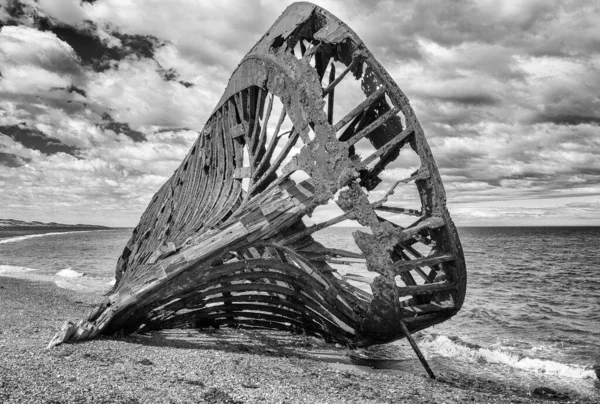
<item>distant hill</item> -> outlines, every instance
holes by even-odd
[[[75,230],[84,229],[91,229],[89,230],[98,229],[108,229],[108,227],[96,225],[78,224],[73,225],[57,223],[56,222],[44,223],[36,221],[28,222],[10,219],[0,219],[0,230],[40,230],[63,229],[71,229]]]

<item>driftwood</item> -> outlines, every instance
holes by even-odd
[[[295,3],[288,8],[236,68],[223,95],[183,163],[154,196],[117,263],[115,287],[85,320],[66,324],[49,345],[88,339],[117,332],[143,332],[162,328],[220,326],[271,328],[304,333],[352,346],[365,346],[392,341],[439,323],[455,315],[463,303],[466,287],[466,269],[459,238],[445,206],[445,194],[439,173],[421,127],[406,97],[353,31],[327,11],[308,3]],[[345,220],[353,220],[367,229],[353,232],[358,252],[343,251],[314,241],[313,233]],[[405,150],[419,157],[417,171],[382,191],[381,177],[389,163],[404,156]],[[341,211],[339,216],[307,227],[302,219],[333,199]],[[393,206],[391,196],[402,187],[412,187],[420,202],[419,210]],[[375,276],[373,280],[356,275],[340,276],[333,266],[349,262],[362,262]],[[390,214],[416,217],[411,225],[400,226]],[[362,91],[340,95],[341,88],[352,82]],[[355,287],[351,281],[368,281],[372,294]],[[354,106],[338,117],[333,117],[341,104]],[[368,197],[380,194],[381,199],[373,201]]]

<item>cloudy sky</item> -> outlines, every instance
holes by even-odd
[[[0,0],[0,218],[125,226],[134,226],[151,198],[183,159],[220,97],[235,66],[291,1],[109,0]],[[600,6],[597,1],[340,1],[315,1],[351,26],[406,93],[421,122],[443,177],[452,216],[459,225],[600,225]]]

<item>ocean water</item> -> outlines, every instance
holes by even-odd
[[[10,276],[38,281],[53,282],[59,287],[84,292],[105,292],[110,289],[114,281],[114,273],[118,258],[131,235],[132,229],[111,229],[96,231],[81,231],[23,235],[15,237],[0,238],[0,285],[4,276]]]
[[[450,320],[417,334],[417,342],[432,366],[447,368],[454,372],[483,377],[528,388],[543,386],[600,398],[600,386],[593,369],[600,361],[600,255],[598,248],[600,227],[529,227],[525,228],[500,227],[496,228],[459,228],[468,270],[468,287],[466,300],[459,314]],[[3,275],[54,283],[58,287],[82,291],[105,292],[111,287],[117,259],[130,236],[132,229],[113,229],[100,231],[75,232],[0,238],[0,285]],[[328,228],[316,234],[316,238],[329,246],[357,251],[350,228]],[[389,358],[412,358],[413,353],[406,341],[398,341],[380,350]],[[336,267],[341,272],[373,277],[361,263]]]

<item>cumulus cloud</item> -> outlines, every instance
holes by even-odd
[[[5,189],[3,214],[14,218],[82,222],[94,211],[100,223],[134,225],[153,194],[172,173],[191,146],[222,93],[235,66],[292,0],[134,2],[117,0],[9,0],[0,10],[0,181]],[[498,1],[395,1],[323,0],[318,2],[351,26],[407,94],[423,126],[444,180],[453,216],[459,224],[559,223],[597,223],[600,188],[600,97],[600,47],[597,32],[599,20],[595,2]],[[404,150],[381,176],[382,182],[371,194],[371,199],[380,198],[394,181],[407,176],[419,166],[418,156]],[[347,94],[334,115],[339,118],[352,107],[360,87],[342,84],[338,95]],[[404,187],[394,195],[396,206],[419,207],[415,188]],[[359,155],[372,152],[368,142],[356,145]],[[316,215],[324,220],[335,211],[329,206]]]

